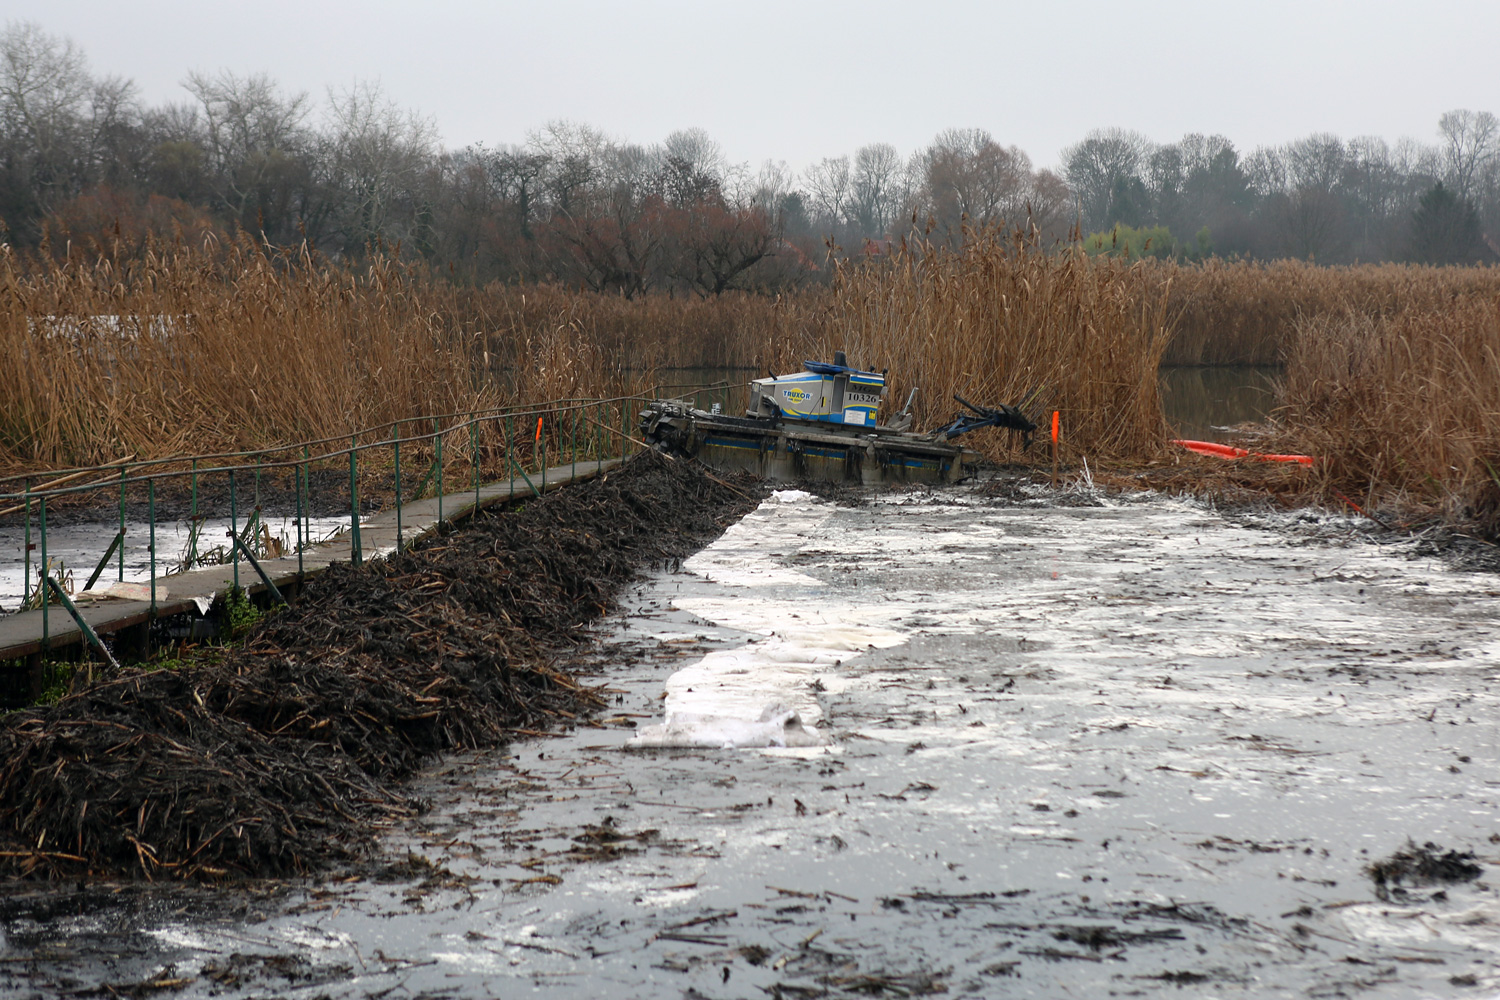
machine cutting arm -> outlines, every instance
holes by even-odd
[[[972,431],[988,427],[1005,427],[1021,432],[1023,436],[1023,447],[1029,446],[1037,426],[1024,415],[1018,408],[1002,404],[994,408],[975,405],[957,394],[953,398],[974,413],[959,413],[954,421],[934,434],[934,438],[950,439]]]

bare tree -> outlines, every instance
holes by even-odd
[[[432,119],[402,109],[384,95],[378,83],[363,82],[341,91],[330,91],[321,157],[326,183],[337,205],[336,222],[347,249],[355,249],[381,237],[392,242],[412,237],[419,179],[435,164],[437,131]]]
[[[831,232],[849,221],[853,198],[853,174],[849,158],[845,155],[835,158],[825,158],[805,171],[809,208],[814,222],[826,232]]]
[[[1442,138],[1442,154],[1447,186],[1459,199],[1472,199],[1476,193],[1476,182],[1485,172],[1488,165],[1500,155],[1500,119],[1490,112],[1477,112],[1460,109],[1444,113],[1439,120],[1439,133]]]
[[[309,165],[302,159],[311,144],[311,135],[304,126],[311,109],[306,93],[285,94],[267,74],[240,76],[226,70],[213,76],[192,71],[183,85],[198,103],[204,122],[204,135],[209,166],[217,181],[219,200],[234,218],[253,231],[281,228],[283,236],[290,236],[295,189],[306,181]]]
[[[1016,146],[1001,147],[985,129],[950,129],[940,133],[920,156],[924,201],[922,208],[935,226],[950,242],[962,241],[964,224],[988,225],[1006,223],[1015,225],[1036,224],[1035,209],[1055,192],[1055,188],[1039,191],[1029,157]]]
[[[547,197],[549,212],[567,215],[573,211],[575,199],[586,195],[588,188],[599,180],[604,153],[610,142],[601,131],[589,125],[563,120],[555,120],[528,135],[528,146],[543,157],[547,168],[542,178],[543,189]]]
[[[1344,211],[1337,194],[1309,185],[1287,194],[1275,194],[1267,201],[1266,210],[1277,245],[1279,255],[1308,260],[1327,262],[1337,258],[1344,229]]]
[[[1264,200],[1276,194],[1288,192],[1290,186],[1288,166],[1281,148],[1261,146],[1255,149],[1245,160],[1245,171],[1251,192],[1259,200]]]
[[[540,196],[539,189],[549,164],[546,155],[527,147],[503,146],[491,151],[479,147],[476,152],[488,178],[493,196],[505,206],[504,210],[510,214],[516,231],[527,242],[535,239],[533,224],[536,220],[537,203]]]
[[[910,186],[907,181],[903,159],[892,144],[874,143],[860,148],[855,154],[850,185],[850,215],[865,237],[883,237],[889,232],[898,215],[903,212],[910,197]]]
[[[1344,173],[1346,154],[1343,140],[1330,133],[1316,133],[1288,144],[1283,150],[1290,187],[1294,189],[1313,189],[1324,192],[1332,192],[1337,189]]]
[[[1113,221],[1106,216],[1120,179],[1138,178],[1153,149],[1153,143],[1141,133],[1118,128],[1109,128],[1090,131],[1083,141],[1063,150],[1066,180],[1073,191],[1086,226],[1096,229],[1105,228]]]
[[[83,53],[70,41],[47,34],[32,22],[9,23],[0,37],[0,127],[3,131],[5,160],[17,183],[44,211],[64,196],[75,193],[85,165],[88,142],[87,113],[94,88]]]
[[[713,178],[721,183],[728,167],[720,144],[711,138],[704,129],[697,127],[672,132],[661,144],[665,155],[680,160],[691,172]]]

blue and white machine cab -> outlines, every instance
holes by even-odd
[[[750,401],[746,416],[768,418],[782,417],[852,426],[874,427],[879,405],[885,391],[885,373],[864,371],[848,366],[844,352],[837,351],[833,363],[804,361],[805,371],[789,375],[755,380],[751,384]]]

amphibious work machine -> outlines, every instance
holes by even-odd
[[[848,365],[844,352],[836,352],[833,363],[806,361],[804,372],[752,381],[747,415],[740,417],[695,409],[683,400],[659,400],[641,413],[643,438],[659,449],[698,458],[713,468],[748,470],[765,478],[784,480],[809,479],[876,484],[890,482],[953,482],[963,477],[980,456],[949,441],[960,435],[984,427],[1007,427],[1024,434],[1027,444],[1036,426],[1014,407],[983,408],[959,399],[972,413],[959,415],[951,424],[926,437],[909,432],[914,389],[902,409],[885,424],[878,423],[878,410],[887,390],[884,372],[867,371]]]

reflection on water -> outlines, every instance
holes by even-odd
[[[1221,367],[1163,367],[1159,374],[1165,416],[1174,433],[1191,439],[1216,440],[1224,435],[1225,429],[1241,423],[1263,421],[1275,404],[1274,381],[1280,374],[1280,368],[1268,366],[1225,366]]]

